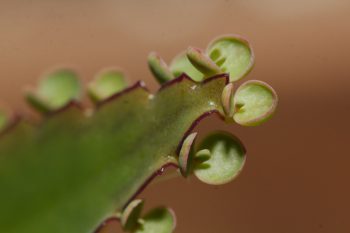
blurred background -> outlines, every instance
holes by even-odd
[[[350,232],[350,196],[349,177],[350,154],[347,145],[349,139],[350,97],[349,89],[350,81],[350,0],[295,0],[291,1],[271,0],[222,0],[216,1],[176,0],[84,0],[61,1],[55,0],[0,0],[0,98],[2,103],[26,114],[32,115],[23,98],[24,86],[34,85],[42,72],[54,66],[65,65],[76,68],[85,82],[89,80],[103,67],[117,66],[123,68],[132,83],[142,78],[153,92],[159,87],[149,72],[146,63],[147,54],[153,50],[158,51],[167,61],[190,45],[204,48],[211,39],[221,34],[234,33],[244,36],[252,43],[256,56],[256,66],[246,79],[260,79],[272,85],[279,95],[280,100],[277,113],[272,120],[259,127],[246,128],[235,125],[228,126],[214,117],[206,119],[198,129],[201,134],[214,129],[227,129],[241,138],[248,150],[248,159],[244,170],[238,179],[229,184],[216,187],[202,184],[193,177],[189,179],[176,178],[149,186],[141,196],[146,198],[146,209],[159,205],[167,205],[174,209],[178,217],[177,232],[207,233],[222,232],[249,233],[269,233]],[[118,225],[109,232],[121,232]]]

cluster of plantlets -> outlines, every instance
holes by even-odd
[[[20,117],[9,117],[0,111],[0,184],[2,188],[0,195],[0,232],[13,233],[76,233],[103,232],[106,226],[113,221],[119,221],[125,231],[138,233],[145,232],[169,233],[174,230],[176,221],[172,210],[161,206],[142,216],[143,200],[134,199],[146,185],[169,165],[178,167],[179,172],[185,177],[193,174],[200,180],[206,183],[216,185],[227,183],[237,177],[245,162],[246,150],[240,141],[228,132],[215,132],[209,135],[199,144],[194,143],[198,132],[193,131],[201,119],[212,114],[217,114],[228,123],[235,122],[244,126],[256,126],[269,119],[275,110],[277,103],[277,95],[271,87],[263,82],[254,80],[243,83],[235,92],[233,83],[247,75],[254,63],[254,54],[247,41],[237,36],[230,35],[216,38],[205,51],[191,47],[174,58],[169,66],[155,53],[149,54],[148,63],[151,71],[162,86],[157,93],[151,94],[140,81],[129,87],[123,73],[116,69],[103,70],[88,86],[88,93],[96,107],[92,109],[83,108],[79,102],[82,90],[78,77],[74,71],[67,69],[56,70],[45,74],[37,89],[27,93],[27,102],[43,115],[43,120],[36,124]]]

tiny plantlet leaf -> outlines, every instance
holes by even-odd
[[[115,94],[121,91],[126,88],[128,84],[125,77],[123,73],[117,69],[109,69],[101,71],[98,75],[97,73],[95,80],[90,83],[89,86],[89,94],[91,98],[94,102],[99,102],[105,100]]]
[[[233,91],[233,87],[234,87],[233,83],[230,83],[226,85],[222,93],[222,103],[224,111],[227,117],[232,117],[233,113],[232,107],[233,105],[232,101]]]
[[[190,163],[192,159],[193,147],[194,142],[197,135],[197,133],[195,132],[187,136],[182,145],[179,155],[179,162],[180,170],[183,176],[188,176],[189,171]]]
[[[159,207],[152,210],[145,215],[143,219],[143,223],[141,225],[135,232],[136,233],[171,233],[173,232],[176,225],[176,218],[173,211],[171,209],[162,207]]]
[[[201,82],[204,78],[204,75],[194,67],[187,57],[186,52],[182,52],[173,59],[170,65],[170,69],[174,76],[177,77],[184,73],[188,75],[191,79],[197,82]]]
[[[204,149],[197,151],[194,157],[194,164],[199,164],[204,162],[210,159],[211,154],[209,150],[207,149]],[[193,166],[193,163],[192,164]]]
[[[238,124],[246,126],[255,126],[260,124],[264,122],[272,116],[275,110],[277,105],[278,99],[276,92],[267,84],[261,81],[252,80],[244,83],[238,88],[234,96],[233,102],[234,108],[234,114],[233,118]]]
[[[122,226],[125,231],[134,231],[139,225],[138,221],[140,217],[142,209],[144,204],[143,200],[137,199],[129,203],[125,209],[123,211],[121,217],[121,222]]]
[[[190,47],[187,50],[187,57],[194,67],[202,73],[207,77],[214,76],[214,75],[222,73],[220,69],[201,49]]]
[[[233,82],[238,80],[244,77],[251,69],[254,63],[254,55],[252,49],[249,44],[246,40],[238,36],[234,35],[229,35],[220,37],[212,41],[209,45],[207,49],[207,53],[212,60],[220,67],[221,71],[225,72],[230,74],[230,81]]]
[[[35,92],[31,93],[27,93],[27,99],[30,104],[40,112],[47,112],[54,111],[63,107],[70,102],[78,99],[80,95],[81,90],[80,83],[76,74],[76,73],[68,69],[61,69],[53,72],[49,73],[43,77],[38,86]]]
[[[174,76],[163,59],[156,53],[155,52],[151,52],[148,57],[148,65],[152,73],[158,81],[161,85],[162,84],[175,78]]]
[[[239,140],[232,135],[225,132],[217,132],[212,134],[211,134],[202,141],[199,147],[200,150],[206,149],[210,151],[210,157],[206,155],[206,161],[205,159],[201,162],[194,164],[194,173],[197,178],[203,182],[208,184],[217,185],[224,184],[229,182],[235,178],[239,174],[242,169],[244,165],[246,156],[245,157],[246,152],[245,149]],[[204,155],[209,152],[200,151]],[[200,157],[202,155],[199,154],[196,156]]]

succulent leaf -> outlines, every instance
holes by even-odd
[[[139,225],[138,221],[140,217],[142,209],[144,204],[143,200],[137,199],[129,203],[125,209],[123,211],[121,217],[121,223],[125,231],[132,231],[136,229]]]
[[[260,124],[264,122],[272,116],[277,106],[278,98],[276,93],[271,86],[261,81],[253,80],[246,82],[239,87],[236,92],[234,96],[233,102],[234,108],[234,119],[238,124],[246,126],[255,126]]]
[[[186,177],[188,174],[190,169],[190,163],[192,159],[193,150],[193,146],[197,133],[195,132],[187,136],[182,145],[181,148],[179,155],[179,165],[182,175]]]
[[[40,82],[36,91],[27,93],[27,99],[30,104],[40,112],[47,112],[54,111],[63,107],[70,102],[78,99],[80,95],[81,88],[80,87],[80,83],[75,72],[68,69],[59,69],[44,76]]]
[[[204,52],[200,49],[192,47],[189,47],[186,54],[188,59],[196,69],[200,71],[206,77],[214,76],[214,75],[222,73],[220,69]]]
[[[143,224],[134,232],[137,233],[169,233],[173,232],[176,225],[176,219],[174,213],[171,209],[162,207],[160,207],[152,210],[148,213],[147,213],[143,219]]]
[[[244,39],[238,36],[234,35],[229,35],[227,36],[223,36],[216,39],[210,43],[206,51],[210,58],[219,66],[222,71],[230,74],[230,81],[233,82],[238,80],[244,77],[251,69],[254,63],[254,55],[251,47],[248,42]]]
[[[173,59],[169,68],[157,54],[151,53],[148,60],[150,69],[163,86],[154,94],[150,93],[141,81],[128,88],[122,72],[115,70],[105,70],[89,85],[89,96],[97,103],[94,109],[84,109],[76,103],[80,95],[80,83],[73,71],[66,69],[57,70],[48,74],[40,83],[37,90],[27,94],[27,101],[38,110],[47,115],[39,125],[33,125],[21,117],[0,133],[0,232],[13,233],[91,233],[95,228],[98,233],[109,231],[107,225],[120,221],[124,230],[133,233],[172,233],[176,224],[175,215],[171,209],[157,208],[140,218],[143,205],[143,201],[135,199],[151,180],[162,173],[167,166],[178,166],[184,176],[194,173],[202,182],[218,185],[229,182],[239,174],[245,162],[245,149],[237,138],[225,132],[216,132],[205,138],[198,146],[193,146],[197,133],[191,133],[196,125],[205,117],[215,113],[228,122],[235,121],[242,125],[257,125],[269,118],[275,110],[277,102],[277,95],[271,87],[260,81],[245,82],[234,95],[232,82],[242,78],[253,66],[254,56],[249,44],[244,40],[235,36],[226,36],[218,39],[210,44],[205,54],[200,50],[190,48]],[[4,128],[8,121],[6,116],[0,111],[0,130]],[[112,216],[102,224],[101,220],[107,216]],[[207,77],[213,74],[219,74],[212,77]]]
[[[149,54],[148,59],[148,65],[151,71],[156,78],[160,84],[162,84],[175,78],[174,76],[163,59],[157,54],[154,52],[153,52]]]
[[[233,116],[233,99],[232,101],[233,93],[233,87],[234,87],[233,83],[230,83],[225,86],[225,87],[222,94],[222,103],[224,111],[227,117],[230,118]]]
[[[177,160],[177,148],[190,128],[205,116],[215,112],[222,114],[221,94],[228,80],[224,74],[197,84],[186,76],[182,76],[166,84],[154,95],[145,90],[139,83],[110,98],[105,102],[100,104],[91,116],[85,117],[80,108],[73,104],[47,118],[37,127],[28,127],[23,121],[0,137],[0,185],[3,189],[0,193],[0,232],[13,233],[23,232],[30,233],[61,233],[64,228],[66,233],[90,232],[97,227],[102,219],[121,209],[155,173],[164,166]],[[20,208],[22,216],[26,216],[25,221],[18,221],[18,212]]]
[[[93,101],[98,102],[105,100],[115,94],[121,91],[126,88],[128,84],[124,75],[122,72],[116,69],[107,69],[109,70],[104,70],[99,73],[96,77],[95,80],[90,83],[89,88],[89,94]]]
[[[199,82],[203,80],[204,79],[204,75],[194,67],[187,57],[186,52],[182,52],[175,57],[170,64],[170,69],[174,76],[177,77],[184,73],[188,75],[192,80]]]
[[[200,157],[205,156],[203,161],[198,162],[194,164],[194,168],[193,172],[198,179],[205,183],[214,185],[218,185],[227,183],[235,178],[239,174],[243,167],[245,162],[245,149],[239,140],[230,134],[223,132],[217,132],[211,134],[202,141],[199,147],[200,150],[196,157]],[[202,149],[206,149],[210,151],[210,156],[208,156],[208,152]]]

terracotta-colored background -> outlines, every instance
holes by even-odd
[[[152,185],[141,195],[147,199],[146,208],[164,204],[170,206],[176,211],[178,218],[177,232],[205,233],[222,232],[249,233],[307,233],[314,232],[341,233],[350,232],[350,200],[349,174],[350,154],[346,144],[349,140],[350,99],[350,0],[296,0],[292,1],[270,0],[202,1],[170,0],[124,0],[85,0],[62,1],[54,0],[0,0],[0,98],[5,105],[12,106],[23,112],[29,112],[22,98],[23,86],[34,85],[39,75],[46,69],[56,65],[66,64],[77,68],[84,81],[91,79],[94,73],[107,66],[120,66],[127,72],[132,82],[143,78],[152,91],[156,90],[157,84],[152,78],[146,64],[146,57],[149,51],[156,50],[168,61],[178,52],[190,45],[204,47],[213,37],[225,33],[236,33],[247,37],[253,45],[256,53],[256,66],[247,78],[259,79],[270,83],[276,90],[280,97],[278,112],[270,122],[256,128],[245,128],[234,125],[227,128],[242,139],[248,149],[248,159],[245,169],[238,179],[227,185],[216,187],[205,185],[192,178],[188,180],[178,178]],[[214,117],[204,120],[199,130],[203,134],[210,129],[228,127]]]

